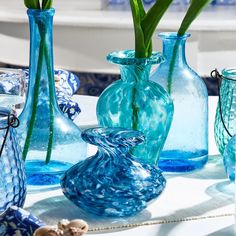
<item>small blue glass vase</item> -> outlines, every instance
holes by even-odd
[[[129,154],[129,149],[143,142],[145,138],[141,132],[132,130],[127,130],[120,128],[94,128],[83,131],[82,135],[83,139],[89,143],[98,146],[98,150],[96,154],[77,164],[64,173],[61,182],[62,189],[65,196],[75,204],[86,211],[97,215],[110,216],[130,216],[135,214],[147,207],[148,202],[160,195],[165,187],[166,182],[160,171],[156,166],[135,161],[137,158]]]
[[[30,53],[29,82],[26,100],[24,108],[19,118],[21,123],[17,130],[22,150],[22,155],[26,166],[27,184],[34,186],[40,186],[44,188],[55,186],[59,186],[61,175],[74,164],[86,157],[87,149],[86,143],[82,140],[80,129],[71,120],[64,116],[59,107],[57,101],[55,90],[53,58],[53,40],[52,36],[54,9],[44,10],[39,10],[29,9],[27,12],[29,18],[30,30]]]
[[[223,157],[224,164],[225,168],[225,170],[230,181],[233,182],[235,181],[235,174],[236,152],[236,135],[234,135],[229,141],[224,150]]]
[[[99,126],[106,127],[120,127],[128,129],[137,130],[143,132],[145,136],[145,142],[135,147],[131,150],[134,155],[141,160],[150,164],[157,164],[159,157],[159,155],[163,147],[171,125],[174,110],[172,101],[168,94],[160,85],[149,80],[150,72],[152,65],[156,65],[164,61],[163,55],[157,52],[153,52],[150,58],[135,58],[135,52],[132,50],[128,50],[124,51],[111,52],[107,57],[107,60],[112,63],[120,65],[121,79],[113,83],[104,90],[100,96],[97,105],[97,115]]]
[[[236,134],[236,68],[225,68],[221,73],[220,78],[217,79],[222,79],[219,94],[219,101],[217,107],[214,126],[215,141],[221,155],[223,155],[225,147],[229,141],[232,136]]]
[[[185,55],[185,43],[190,34],[186,34],[182,36],[178,36],[176,32],[167,32],[165,33],[160,33],[159,36],[163,41],[163,54],[166,59],[151,76],[151,80],[163,86],[169,94],[173,100],[175,110],[171,127],[158,163],[159,167],[164,171],[173,172],[187,172],[202,168],[206,163],[208,159],[208,92],[205,84],[199,75],[191,69],[187,63]]]
[[[2,153],[0,157],[0,214],[5,211],[9,207],[14,205],[17,206],[22,207],[24,203],[26,195],[26,183],[25,178],[24,165],[21,156],[21,150],[18,142],[17,142],[15,129],[13,128],[15,125],[14,117],[10,115],[10,111],[8,109],[0,107],[0,148],[3,145]],[[3,141],[7,131],[7,127],[9,127],[8,133],[6,139],[4,146]]]

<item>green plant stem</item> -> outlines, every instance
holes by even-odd
[[[37,109],[39,92],[40,82],[41,75],[43,62],[43,58],[45,43],[45,36],[43,33],[43,38],[41,38],[39,50],[39,54],[38,61],[36,76],[35,81],[33,98],[33,104],[31,117],[28,128],[25,142],[23,150],[23,155],[22,153],[23,160],[26,160],[27,154],[29,150],[31,140],[33,132],[33,130],[36,118]],[[41,28],[41,24],[39,24],[38,26],[40,30]]]
[[[176,62],[176,60],[178,52],[179,44],[179,40],[176,40],[173,50],[172,57],[170,63],[168,74],[167,83],[167,90],[170,95],[171,95],[172,89],[173,75]]]
[[[44,30],[44,23],[40,22],[39,21],[38,26],[41,37],[40,45],[39,50],[38,64],[34,88],[33,103],[32,111],[32,115],[30,120],[25,143],[23,150],[23,160],[26,160],[27,154],[29,150],[30,144],[32,137],[35,122],[36,118],[38,102],[39,90],[40,86],[40,82],[42,71],[43,59],[45,55],[45,58],[47,67],[47,71],[49,78],[54,78],[54,75],[52,73],[51,63],[50,63],[47,45],[45,39],[46,33]],[[49,100],[50,120],[49,135],[48,142],[46,158],[45,163],[48,164],[51,158],[52,148],[53,143],[54,129],[53,124],[54,124],[53,103],[52,105],[53,97],[53,85],[50,80],[49,85]]]
[[[134,130],[138,130],[138,117],[139,109],[135,104],[135,100],[137,95],[137,91],[136,87],[133,88],[132,97],[132,114],[133,112],[132,117],[132,129]]]
[[[52,102],[54,98],[54,91],[52,82],[52,80],[54,84],[54,74],[52,74],[53,68],[51,68],[51,64],[49,58],[49,56],[47,48],[45,48],[45,53],[47,68],[47,72],[50,79],[49,84],[49,104],[50,118],[49,133],[49,137],[48,142],[46,159],[45,163],[48,164],[51,158],[52,149],[54,132],[54,113],[53,104]]]

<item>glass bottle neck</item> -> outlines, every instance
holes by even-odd
[[[53,36],[52,32],[54,11],[53,9],[45,11],[34,10],[28,11],[29,22],[30,28],[30,55],[29,78],[28,93],[26,102],[26,106],[31,106],[35,101],[39,104],[51,104],[53,108],[58,109],[57,101],[56,97],[54,79],[53,51]],[[36,100],[31,99],[35,96],[39,98]]]
[[[187,65],[185,54],[185,46],[186,38],[163,38],[163,55],[164,55],[166,59],[165,63],[162,64],[167,65],[169,66],[174,63],[174,66],[182,66]]]
[[[148,81],[149,79],[150,72],[151,68],[151,64],[143,64],[139,65],[120,65],[120,70],[121,78],[124,82],[133,83],[143,83]]]

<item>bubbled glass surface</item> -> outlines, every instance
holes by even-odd
[[[65,173],[61,181],[62,190],[66,197],[78,206],[86,211],[97,215],[110,216],[131,216],[143,210],[151,200],[158,197],[164,189],[166,181],[156,166],[136,161],[137,158],[129,154],[129,149],[144,142],[144,137],[140,131],[127,130],[119,128],[95,128],[84,131],[82,134],[83,139],[89,143],[98,146],[98,153],[75,165]]]
[[[14,205],[21,207],[23,206],[25,200],[26,192],[25,175],[23,162],[21,156],[21,150],[18,143],[16,139],[16,134],[14,129],[10,128],[4,148],[0,159],[0,213],[1,213],[11,206]],[[3,128],[7,126],[7,117],[10,111],[4,108],[0,108],[0,128]],[[6,132],[6,129],[2,129],[0,132],[0,147],[3,142],[3,138]]]
[[[234,135],[229,141],[227,145],[225,147],[223,155],[224,164],[227,175],[230,180],[230,181],[234,182],[235,180],[235,170],[236,148],[236,135]]]
[[[144,143],[132,149],[132,153],[139,158],[148,163],[157,163],[161,149],[162,149],[168,133],[171,124],[173,113],[173,103],[166,91],[159,85],[153,82],[149,81],[149,77],[151,65],[164,62],[161,53],[153,53],[150,58],[146,58],[138,59],[134,57],[134,51],[128,51],[114,52],[108,55],[107,59],[112,63],[120,65],[121,79],[113,83],[105,89],[99,98],[97,105],[97,117],[100,126],[107,127],[119,127],[142,131],[144,134],[146,139]]]
[[[26,101],[24,108],[19,118],[21,123],[17,130],[23,152],[23,158],[26,152],[26,167],[27,183],[33,188],[34,185],[37,190],[41,185],[41,188],[59,187],[60,179],[61,175],[74,164],[86,157],[87,149],[86,143],[82,140],[80,129],[68,118],[64,116],[58,106],[55,91],[53,56],[53,46],[52,37],[54,9],[44,10],[45,11],[30,9],[27,11],[30,25],[30,55],[29,82]]]
[[[208,95],[206,86],[201,78],[187,63],[185,55],[185,43],[190,34],[186,34],[182,36],[178,36],[177,33],[170,32],[159,33],[159,37],[163,40],[163,54],[166,59],[151,75],[151,80],[163,86],[170,95],[173,100],[174,106],[174,112],[172,124],[158,164],[162,170],[172,172],[186,172],[201,168],[205,165],[208,159]]]
[[[223,121],[227,129],[231,135],[232,135],[236,134],[236,68],[227,68],[222,71],[222,81],[220,91],[221,105],[222,115]],[[216,143],[219,150],[222,155],[223,155],[225,147],[231,137],[230,136],[227,132],[223,125],[221,118],[220,111],[220,104],[218,103],[215,120],[214,130]]]

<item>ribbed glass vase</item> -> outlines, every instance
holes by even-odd
[[[190,34],[186,34],[182,36],[178,36],[177,33],[171,32],[167,32],[165,33],[160,33],[159,36],[163,42],[163,54],[166,59],[151,76],[151,80],[154,81],[164,87],[168,92],[173,100],[175,110],[172,125],[158,164],[162,170],[172,172],[186,172],[201,168],[205,165],[208,159],[208,95],[206,86],[201,78],[187,63],[185,53],[185,43]]]
[[[75,163],[85,158],[87,150],[86,144],[81,138],[81,131],[74,123],[63,115],[58,106],[55,93],[53,54],[52,34],[53,24],[54,9],[44,10],[34,10],[30,9],[28,12],[30,27],[30,57],[29,80],[27,96],[24,108],[19,118],[21,123],[18,129],[18,134],[20,138],[23,152],[23,157],[26,161],[26,165],[27,183],[31,185],[45,185],[47,186],[59,184],[61,174]]]
[[[13,127],[10,126],[8,134],[6,140],[2,153],[0,157],[0,170],[1,168],[0,175],[0,214],[5,211],[8,207],[13,206],[17,206],[22,207],[24,203],[26,195],[26,182],[24,165],[23,161],[21,157],[21,151],[16,135],[15,129],[13,128],[15,124],[11,115],[10,117],[10,112],[7,108],[0,107],[0,149],[3,143],[6,132],[9,125],[11,122]]]
[[[155,53],[149,58],[144,58],[140,59],[134,57],[134,51],[127,50],[110,53],[107,58],[109,62],[120,65],[121,79],[113,83],[105,89],[99,98],[97,105],[97,116],[100,126],[107,127],[119,127],[141,131],[144,133],[146,139],[144,143],[132,149],[131,152],[136,156],[148,163],[156,164],[165,141],[171,124],[173,113],[173,103],[166,91],[159,85],[153,82],[149,81],[150,70],[152,65],[163,62],[163,56],[159,53]]]
[[[214,130],[216,143],[219,150],[222,155],[223,155],[225,147],[232,136],[236,134],[236,68],[226,68],[221,72],[222,76],[222,79],[220,91],[220,96],[221,106],[220,108],[220,103],[218,103],[215,120]]]

